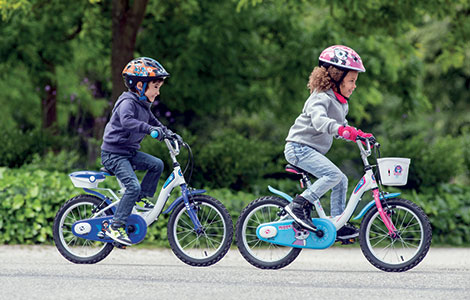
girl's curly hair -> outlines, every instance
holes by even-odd
[[[310,75],[307,87],[310,91],[311,94],[313,91],[322,92],[332,88],[333,90],[337,91],[337,87],[333,80],[337,81],[341,79],[344,71],[341,70],[330,65],[327,70],[324,66],[317,67],[316,66],[313,70]]]

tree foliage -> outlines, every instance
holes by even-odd
[[[372,132],[384,141],[405,140],[424,132],[423,144],[438,144],[450,134],[457,139],[468,139],[470,119],[466,102],[470,86],[470,67],[469,22],[470,0],[395,1],[375,0],[365,1],[219,0],[131,1],[118,0],[84,1],[2,0],[0,4],[2,19],[0,23],[0,102],[5,112],[0,124],[2,129],[25,134],[17,143],[26,138],[34,128],[56,126],[55,135],[79,137],[76,147],[93,167],[99,152],[100,137],[119,89],[121,69],[132,56],[148,56],[158,59],[172,75],[162,89],[162,94],[152,109],[164,123],[193,141],[193,148],[204,160],[198,170],[200,183],[211,180],[211,173],[219,174],[216,183],[245,189],[256,177],[270,176],[283,161],[282,147],[288,130],[308,97],[307,80],[322,50],[331,44],[345,44],[357,50],[365,64],[367,72],[359,75],[358,87],[351,98],[348,120],[354,125]],[[8,137],[9,149],[21,149],[14,158],[20,162],[3,162],[7,165],[21,165],[22,161],[31,161],[34,150],[25,149],[26,144],[15,146],[15,139]],[[346,146],[347,151],[338,150],[331,155],[338,164],[348,165],[357,149]],[[242,163],[235,159],[225,159],[223,155],[242,155],[245,148],[254,153]],[[254,161],[260,174],[240,176],[241,166],[252,166]],[[451,168],[445,180],[461,176],[457,168]],[[390,154],[400,149],[389,145]],[[55,104],[57,117],[49,110]]]

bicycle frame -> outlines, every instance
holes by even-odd
[[[180,151],[180,148],[178,142],[173,143],[168,139],[164,139],[169,151],[173,164],[173,171],[166,180],[160,192],[154,207],[152,210],[145,212],[139,212],[134,208],[132,213],[138,213],[145,221],[148,226],[157,220],[161,213],[174,188],[180,185],[182,195],[175,200],[164,213],[169,213],[179,204],[184,201],[187,210],[190,218],[194,225],[194,229],[198,232],[202,231],[202,227],[193,208],[190,204],[189,199],[190,195],[205,193],[205,190],[189,190],[181,169],[181,167],[176,158]],[[108,206],[94,213],[94,217],[100,214],[109,209],[114,209],[121,200],[114,191],[108,188],[102,188],[95,187],[91,188],[84,188],[85,192],[95,195],[107,202]],[[101,190],[109,192],[116,201],[111,202],[109,198],[102,194],[93,190]],[[121,188],[120,193],[124,193],[125,189],[121,182],[116,178]]]
[[[374,200],[365,207],[355,219],[359,219],[375,204],[384,223],[389,231],[389,235],[395,235],[396,230],[389,217],[383,210],[381,202],[381,199],[377,182],[367,158],[371,155],[371,150],[369,140],[365,140],[367,148],[365,150],[361,141],[357,140],[356,142],[359,148],[364,165],[365,173],[363,177],[358,182],[351,194],[346,207],[344,211],[341,215],[331,218],[327,216],[319,200],[314,201],[315,208],[320,218],[325,219],[329,219],[334,225],[337,230],[344,226],[352,216],[363,196],[365,192],[372,190]],[[293,198],[288,195],[269,186],[269,190],[291,202]],[[395,197],[400,194],[396,193],[384,198]],[[313,184],[309,181],[307,183],[307,188]]]

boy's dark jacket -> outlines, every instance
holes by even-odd
[[[153,114],[150,109],[151,103],[145,101],[139,100],[137,94],[130,92],[124,92],[118,99],[115,104],[110,121],[106,125],[101,148],[102,150],[113,153],[128,154],[132,151],[140,150],[140,144],[144,137],[149,134],[153,127],[157,127],[166,128]]]

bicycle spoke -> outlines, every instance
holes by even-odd
[[[376,244],[372,245],[372,248],[376,248],[374,247],[376,246],[388,237],[386,236],[385,236],[378,241],[377,242]]]
[[[387,271],[405,271],[413,267],[423,259],[422,252],[426,253],[429,248],[429,239],[431,235],[430,230],[429,223],[422,211],[409,201],[402,199],[395,199],[389,201],[391,209],[387,209],[387,214],[396,229],[396,236],[389,235],[387,230],[382,221],[379,212],[375,211],[373,215],[366,217],[364,224],[366,224],[365,231],[365,238],[361,242],[361,248],[366,256],[377,268]],[[417,253],[421,253],[420,257]]]
[[[222,219],[218,219],[220,220],[214,221],[213,220],[209,223],[205,223],[207,224],[214,225],[212,224],[222,223],[223,224],[224,223]]]
[[[258,239],[257,241],[256,239],[256,243],[251,247],[254,248],[261,243],[262,243],[262,241]]]
[[[191,233],[195,231],[192,229],[185,229],[183,230],[177,230],[177,234],[179,234],[189,232]],[[178,228],[183,228],[185,227],[178,226]]]
[[[191,234],[194,233],[192,231],[188,233],[187,234],[180,238],[178,239],[183,240]],[[179,233],[176,234],[179,235]]]
[[[385,234],[389,235],[388,234],[388,232],[389,231],[382,229],[382,227],[374,223],[373,226]],[[381,220],[380,218],[380,222],[384,222]],[[382,226],[386,226],[382,223],[379,223],[384,225]]]
[[[262,223],[259,219],[257,212],[256,214],[254,214],[255,219],[256,217],[256,222],[258,225]]]
[[[213,244],[216,243],[214,244],[219,244],[219,246],[222,242],[209,237],[206,234],[205,236],[207,241],[209,241],[213,247],[214,248],[218,248]]]
[[[417,222],[410,225],[408,225],[399,231],[403,232],[407,230],[406,229],[410,227],[419,226],[419,223]]]
[[[181,221],[190,228],[194,228],[193,227],[192,221],[187,222],[182,218],[180,218],[180,222]],[[181,227],[183,226],[181,225],[177,225]],[[188,217],[189,219],[189,216]]]
[[[207,224],[209,219],[212,212],[212,210],[208,210],[210,211],[208,212],[205,220],[201,222],[201,224],[203,223]],[[201,215],[204,216],[204,214]]]
[[[399,227],[399,228],[396,229],[401,230],[402,227],[403,229],[403,225],[406,219],[406,217],[408,214],[408,212],[405,212],[405,216],[403,216],[402,221]],[[397,214],[397,220],[399,220],[399,214]],[[400,214],[400,211],[399,212]]]
[[[195,239],[190,242],[185,246],[181,247],[184,249],[188,247],[189,246],[194,243],[197,244],[197,243],[199,239],[199,237],[195,237],[197,238]]]
[[[418,245],[415,245],[404,240],[405,239],[399,239],[401,240],[403,245],[407,246],[407,248],[408,248],[412,247],[417,249],[418,247],[419,249]]]

